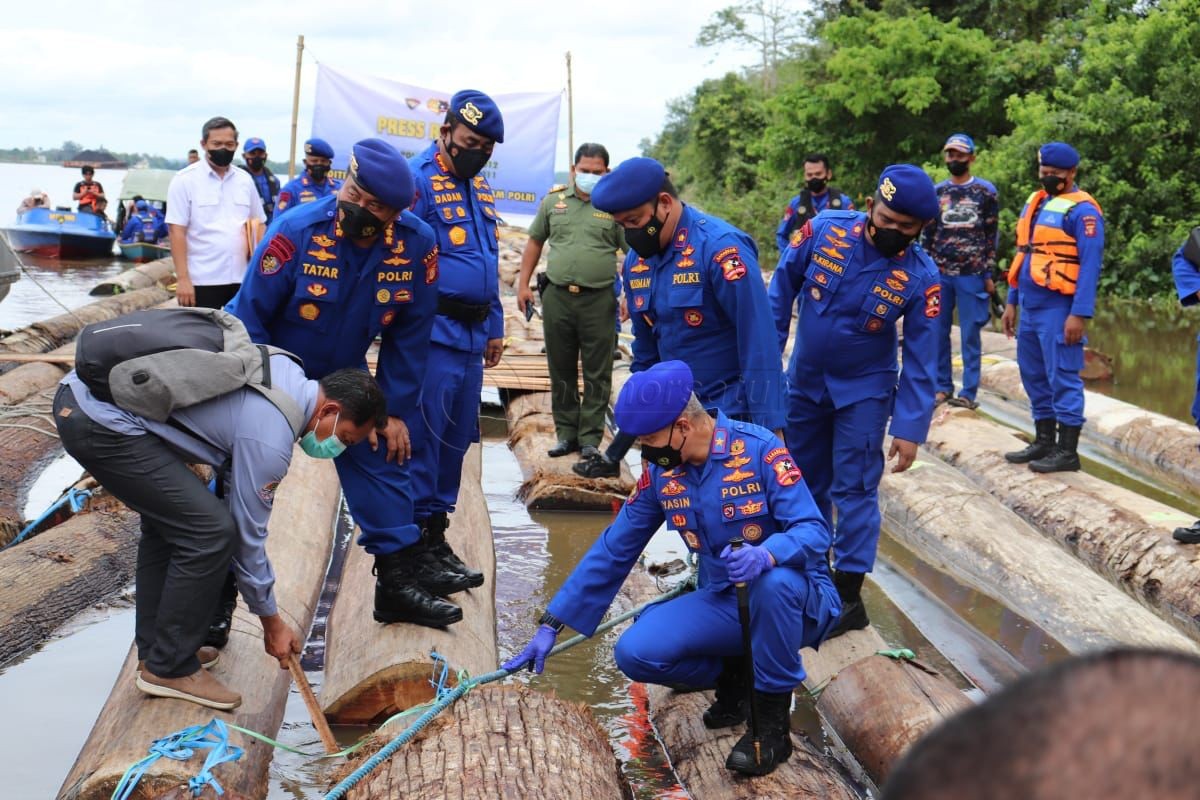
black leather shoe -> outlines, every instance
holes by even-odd
[[[430,627],[442,628],[462,620],[463,615],[460,607],[433,595],[418,581],[415,568],[415,560],[409,552],[412,547],[391,554],[375,556],[375,566],[373,570],[377,577],[373,618],[380,623],[405,622]]]
[[[829,634],[825,638],[825,642],[850,631],[865,629],[870,623],[865,607],[861,599],[844,603],[842,612],[836,624]]]
[[[602,454],[597,453],[595,457],[582,459],[572,466],[572,471],[579,476],[590,479],[618,477],[620,473],[620,463],[610,460]]]
[[[743,670],[743,658],[739,656],[724,659],[722,672],[718,675],[714,701],[703,714],[703,723],[707,729],[720,729],[734,726],[746,720],[747,684]]]
[[[1035,420],[1036,435],[1033,442],[1022,450],[1005,453],[1004,458],[1011,463],[1021,464],[1026,463],[1049,456],[1055,451],[1055,431],[1056,421],[1053,419]]]
[[[1183,544],[1195,544],[1200,543],[1200,520],[1198,520],[1189,527],[1179,527],[1174,530],[1173,534],[1173,538]]]
[[[462,575],[468,584],[468,588],[475,588],[483,585],[485,579],[483,573],[468,566],[455,554],[445,537],[445,531],[448,526],[448,515],[444,512],[439,512],[431,515],[428,519],[424,532],[427,544],[432,552],[448,570]]]
[[[579,451],[580,447],[578,441],[559,440],[555,446],[547,451],[547,455],[553,458],[557,458]]]
[[[757,704],[760,729],[757,749],[753,733],[749,731],[739,739],[726,760],[726,769],[753,776],[765,775],[774,771],[778,765],[788,760],[793,751],[790,735],[790,708],[792,697],[791,692],[775,693],[756,692],[755,697]]]

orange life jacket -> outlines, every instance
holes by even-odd
[[[1065,219],[1072,208],[1082,202],[1092,202],[1101,213],[1099,204],[1089,193],[1079,190],[1050,197],[1044,190],[1040,189],[1029,196],[1018,221],[1016,250],[1008,272],[1008,282],[1011,287],[1017,287],[1021,267],[1028,254],[1030,262],[1030,277],[1036,285],[1070,296],[1075,294],[1080,265],[1077,242],[1064,228]],[[1038,211],[1036,225],[1032,223],[1035,211]],[[1039,209],[1039,204],[1046,197],[1050,198]]]

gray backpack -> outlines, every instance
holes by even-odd
[[[269,357],[273,354],[286,355],[302,367],[301,359],[283,350],[253,343],[242,322],[230,313],[214,309],[196,308],[148,309],[85,326],[76,338],[75,371],[94,396],[144,418],[167,423],[173,411],[201,403],[245,387],[258,391],[283,413],[298,440],[307,422],[303,411],[289,395],[272,387]]]

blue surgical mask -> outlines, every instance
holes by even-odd
[[[575,185],[578,190],[586,194],[590,195],[599,181],[604,176],[600,175],[587,173],[576,173],[574,179]]]
[[[329,437],[319,441],[316,436],[316,429],[320,424],[320,420],[314,430],[306,433],[300,440],[300,446],[307,455],[314,458],[335,458],[343,453],[346,447],[335,434],[337,425],[340,415],[340,410],[335,417],[333,429]]]

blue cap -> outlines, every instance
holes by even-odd
[[[407,161],[394,146],[380,138],[368,138],[353,144],[349,161],[349,176],[365,191],[373,195],[387,206],[400,210],[408,209],[412,204],[415,193],[415,188],[411,170]]]
[[[135,208],[138,210],[145,210],[149,207],[145,200],[139,200],[135,202]]]
[[[599,210],[608,213],[617,213],[633,209],[655,198],[662,187],[667,174],[662,164],[652,158],[636,157],[625,161],[598,182],[590,197],[593,206]]]
[[[685,362],[677,360],[657,363],[648,369],[631,375],[620,392],[614,411],[615,420],[621,432],[634,436],[644,436],[661,430],[672,424],[684,410],[692,394],[694,382],[692,372]]]
[[[950,136],[944,144],[943,151],[951,149],[956,149],[972,155],[975,151],[975,145],[973,139],[968,135],[964,133],[955,133]]]
[[[1039,165],[1065,169],[1071,169],[1076,167],[1081,159],[1078,153],[1071,145],[1061,142],[1050,142],[1042,146],[1039,150]]]
[[[888,208],[898,213],[908,215],[921,220],[928,220],[937,215],[939,206],[934,184],[927,174],[920,167],[910,164],[897,164],[886,167],[880,175],[877,190]]]
[[[326,158],[330,159],[334,158],[334,150],[325,140],[314,137],[306,141],[304,147],[304,154],[307,156],[313,156]]]
[[[251,137],[244,142],[243,151],[245,154],[256,150],[261,150],[266,151],[266,146],[264,140],[258,137]]]
[[[499,108],[489,96],[477,90],[461,90],[453,95],[450,101],[450,112],[471,130],[498,143],[502,143],[504,139],[504,124]]]

